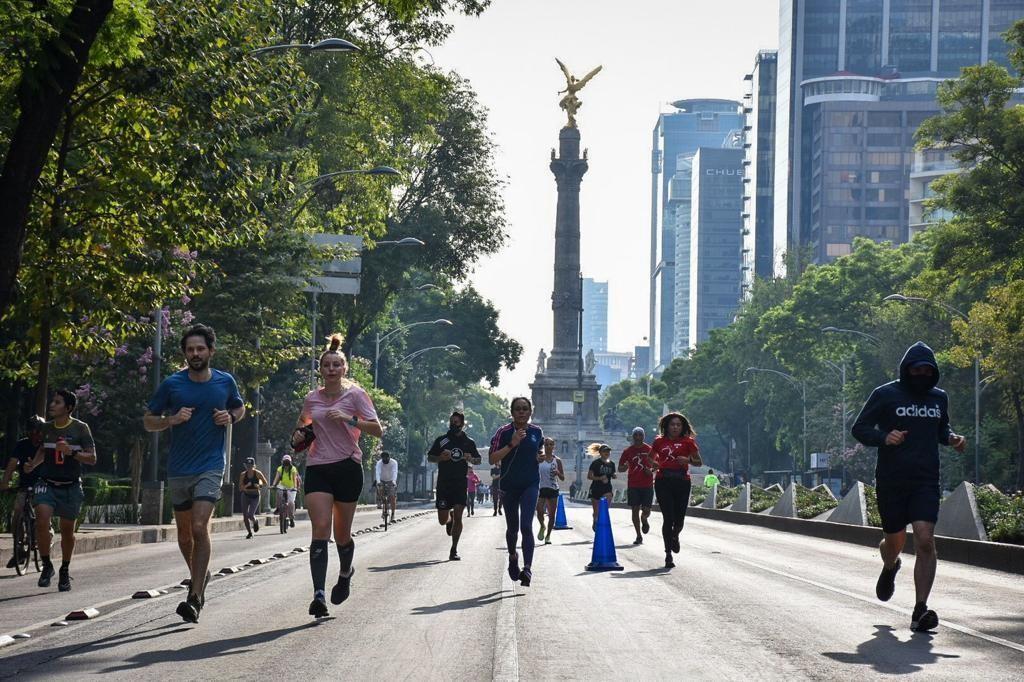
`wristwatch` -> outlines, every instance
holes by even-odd
[[[358,419],[357,416],[353,415],[349,421],[348,419],[348,424],[353,427],[357,427],[358,423]]]

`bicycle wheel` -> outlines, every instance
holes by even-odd
[[[27,534],[29,541],[28,545],[37,574],[41,571],[41,564],[39,556],[38,546],[36,537],[35,516],[34,509],[31,514],[25,514]]]
[[[21,576],[27,572],[30,556],[30,546],[26,528],[26,519],[23,514],[22,517],[14,528],[13,543],[13,551],[15,562],[15,568],[17,575]]]
[[[383,508],[383,523],[384,531],[387,531],[389,523],[389,511],[386,503]]]

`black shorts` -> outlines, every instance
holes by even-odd
[[[467,487],[464,479],[453,481],[438,481],[436,488],[436,509],[441,510],[451,509],[456,506],[466,506],[467,500]]]
[[[352,503],[357,502],[362,491],[363,483],[363,474],[361,464],[353,459],[347,459],[342,461],[316,465],[307,465],[304,481],[304,494],[317,493],[326,493],[331,494],[336,502]]]
[[[591,486],[589,495],[590,499],[599,499],[613,492],[612,484],[594,483]]]
[[[876,497],[884,533],[891,534],[905,530],[906,526],[915,521],[925,521],[933,524],[937,522],[940,499],[940,490],[938,484],[920,484],[918,485],[883,486],[876,487]]]
[[[539,499],[557,499],[560,492],[556,489],[546,488],[539,488]]]
[[[654,497],[654,490],[652,486],[651,488],[627,488],[627,498],[628,506],[633,507],[644,507],[649,508],[653,505]]]

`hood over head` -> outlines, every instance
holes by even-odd
[[[911,367],[919,365],[927,365],[933,367],[933,373],[928,382],[916,389],[925,388],[925,393],[936,386],[940,378],[940,374],[933,350],[923,342],[918,341],[907,349],[900,363],[899,372],[899,382],[905,387],[911,390],[915,390],[914,385],[911,381],[909,371]]]

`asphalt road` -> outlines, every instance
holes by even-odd
[[[1024,674],[1024,582],[1017,576],[940,561],[937,584],[930,603],[943,622],[934,635],[909,632],[913,559],[906,556],[893,601],[882,605],[872,595],[880,562],[872,549],[704,519],[689,519],[675,570],[664,570],[657,521],[643,546],[632,546],[627,510],[612,510],[622,572],[590,573],[583,570],[592,556],[589,509],[569,506],[571,530],[555,532],[553,545],[537,548],[532,587],[512,583],[505,573],[504,522],[487,512],[467,520],[458,562],[448,562],[448,538],[430,514],[357,537],[352,597],[343,605],[331,607],[332,617],[316,623],[305,613],[311,596],[307,554],[297,554],[212,581],[199,625],[184,624],[173,612],[182,591],[145,601],[117,602],[92,621],[35,630],[33,638],[0,648],[0,677],[78,679],[98,674],[117,679],[434,679],[475,680],[498,679],[862,679],[875,676],[915,674],[937,679],[1021,679]],[[23,578],[0,581],[0,631],[13,632],[66,611],[122,597],[133,590],[170,585],[183,577],[181,560],[170,542],[88,555],[76,562],[72,593],[40,592]],[[215,568],[309,543],[307,523],[285,536],[261,533],[255,541],[215,536]],[[377,522],[369,511],[357,518],[357,529]],[[329,576],[338,568],[333,546]]]

